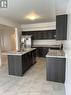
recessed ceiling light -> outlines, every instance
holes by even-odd
[[[39,19],[41,17],[39,15],[34,12],[29,13],[26,17],[25,15],[25,19],[34,20]]]

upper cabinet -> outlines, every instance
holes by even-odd
[[[40,31],[24,31],[23,30],[22,35],[32,35],[32,39],[34,40],[38,40],[49,39],[56,39],[56,30],[42,30]]]
[[[67,15],[65,14],[63,15],[57,15],[56,18],[56,40],[66,40],[67,38]]]

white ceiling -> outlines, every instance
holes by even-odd
[[[8,0],[8,8],[3,8],[5,9],[1,8],[0,9],[0,16],[8,18],[17,22],[21,24],[29,24],[34,23],[49,22],[57,20],[56,19],[56,14],[61,14],[66,12],[66,8],[67,6],[68,0]],[[25,16],[31,12],[34,11],[36,13],[41,16],[41,18],[37,20],[33,21],[28,20],[24,19]]]

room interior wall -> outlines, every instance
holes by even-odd
[[[7,56],[6,55],[2,55],[2,52],[6,52],[14,50],[16,50],[16,41],[15,37],[16,39],[15,35],[16,37],[15,32],[15,28],[13,27],[8,26],[4,25],[1,25],[0,23],[0,64],[1,62],[0,66],[1,64],[4,65],[2,64],[7,63]]]
[[[20,34],[19,31],[21,28],[20,28],[20,24],[17,23],[18,23],[7,18],[4,18],[4,17],[0,17],[0,25],[6,25],[7,27],[11,27],[14,28],[14,29],[17,28],[18,31],[18,36]],[[1,52],[0,52],[0,66],[2,63],[1,63],[1,59],[2,57],[1,57]],[[8,49],[10,49],[11,48],[10,45],[9,45]],[[19,43],[18,44],[16,44],[16,47],[17,47],[17,45],[19,46]],[[18,40],[19,38],[15,39]],[[16,36],[13,34],[13,36]],[[0,41],[0,44],[1,44],[1,41]],[[14,40],[13,38],[12,41]],[[0,51],[2,50],[0,49]],[[9,35],[8,35],[9,36]],[[7,37],[6,37],[7,38]],[[9,38],[9,37],[8,37]],[[11,37],[12,38],[12,37]],[[13,47],[12,47],[13,48]]]
[[[23,24],[21,25],[22,31],[31,31],[36,30],[34,31],[43,30],[55,30],[56,28],[56,22],[48,22],[46,23],[41,23],[29,24]]]
[[[64,41],[64,47],[66,58],[66,76],[65,85],[66,95],[71,95],[71,0],[69,0],[69,2],[67,8],[68,20],[67,33],[67,41]]]
[[[69,14],[68,17],[68,29],[67,33],[68,31],[67,36],[67,41],[64,42],[64,47],[66,58],[66,78],[65,85],[66,91],[66,95],[71,95],[71,14]]]
[[[21,28],[15,28],[16,38],[16,50],[20,50],[20,42],[21,38],[20,40],[22,33],[22,32]]]
[[[0,17],[0,24],[13,27],[19,27],[21,25],[17,23],[18,22],[13,21],[8,18]]]
[[[37,45],[59,45],[63,42],[58,40],[57,42],[55,39],[47,39],[49,40],[45,39],[47,40],[34,40],[33,44],[34,46]]]
[[[1,65],[1,45],[0,47],[0,67]],[[0,39],[1,37],[1,31],[0,33]],[[1,38],[0,40],[0,46],[1,44]]]
[[[6,26],[4,25],[0,25],[0,29],[1,37],[0,35],[1,43],[1,51],[7,51],[16,49],[16,45],[15,36],[15,28]]]

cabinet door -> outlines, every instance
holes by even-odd
[[[56,39],[59,40],[66,40],[67,38],[67,15],[59,15],[57,16],[56,17]]]
[[[34,50],[30,53],[32,53],[32,64],[35,64],[36,62],[36,50]]]
[[[58,69],[57,71],[58,67],[58,64],[56,62],[56,58],[48,58],[47,61],[46,72],[47,76],[46,74],[47,80],[52,81],[53,81],[57,82],[58,80],[57,81],[58,77],[57,74],[58,76]]]
[[[46,70],[46,74],[47,80],[52,81],[63,83],[64,83],[65,79],[65,58],[60,58],[51,57],[47,58],[47,63]]]
[[[34,31],[33,30],[31,34],[33,38],[32,39],[32,40],[36,40],[37,38],[37,33]]]
[[[63,83],[65,82],[65,60],[66,62],[65,58],[57,58],[56,61],[57,59],[58,67],[58,82]]]
[[[28,31],[24,32],[26,31],[22,32],[22,35],[32,35],[34,41],[35,40],[48,39],[55,39],[54,36],[56,34],[56,30],[42,30],[38,31]]]
[[[13,55],[8,55],[8,66],[9,74],[11,75],[15,75],[22,76],[22,65],[21,56]]]
[[[42,37],[44,38],[42,39],[48,39],[48,33],[47,35],[48,31],[43,31]]]
[[[30,67],[32,64],[32,52],[31,52],[27,53],[27,54],[28,66]]]
[[[25,54],[23,55],[22,56],[22,73],[24,74],[26,71],[28,66],[27,62],[28,60],[27,59],[27,55]]]

